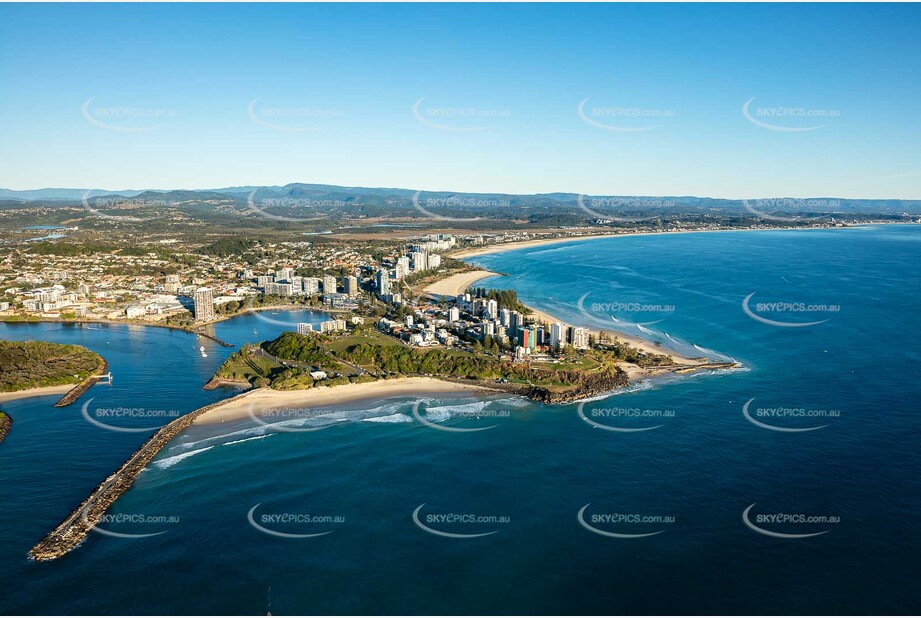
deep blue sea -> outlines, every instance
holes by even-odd
[[[921,608],[921,448],[919,365],[921,361],[921,226],[872,226],[852,229],[702,233],[614,238],[544,246],[475,258],[476,263],[503,274],[487,284],[516,289],[524,301],[570,321],[645,336],[688,354],[738,360],[744,369],[649,383],[582,405],[545,406],[508,396],[421,400],[402,398],[329,408],[320,420],[195,426],[173,441],[114,506],[109,516],[78,550],[50,564],[29,562],[26,552],[143,442],[152,431],[110,431],[86,420],[80,407],[150,411],[150,418],[112,416],[104,421],[117,429],[146,428],[234,393],[200,388],[231,350],[187,333],[144,327],[56,324],[0,325],[0,337],[84,344],[108,359],[115,382],[96,386],[77,405],[55,410],[53,396],[0,404],[14,419],[13,431],[0,448],[0,571],[5,576],[0,611],[5,614],[383,614],[917,613]],[[245,316],[215,325],[216,336],[236,344],[271,338],[300,320],[316,322],[323,316],[282,313]]]

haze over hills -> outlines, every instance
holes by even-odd
[[[292,183],[282,186],[242,186],[195,190],[151,189],[100,190],[80,188],[47,188],[24,190],[0,189],[0,200],[11,202],[39,202],[69,204],[114,197],[131,198],[169,203],[219,200],[229,198],[234,201],[256,200],[282,209],[297,205],[296,200],[304,200],[300,207],[309,206],[311,201],[332,206],[362,205],[372,207],[391,207],[396,210],[412,205],[418,191],[412,189],[359,187],[306,183]],[[622,212],[681,213],[707,211],[725,214],[745,212],[746,201],[693,196],[592,196],[561,192],[529,195],[443,191],[426,191],[419,194],[417,200],[425,209],[432,205],[454,210],[506,211],[506,216],[516,213],[525,215],[530,208],[580,208],[580,204],[600,214]],[[793,198],[778,196],[767,198],[749,198],[749,202],[758,201],[760,210],[767,206],[774,212],[803,212],[852,214],[909,215],[921,214],[921,200],[871,199],[852,199],[829,197]]]

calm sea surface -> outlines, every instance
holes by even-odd
[[[0,571],[5,574],[0,613],[76,614],[635,613],[906,613],[920,610],[921,407],[921,317],[921,226],[882,226],[843,230],[710,233],[618,238],[541,247],[476,258],[478,264],[506,275],[487,284],[517,290],[524,301],[573,322],[648,336],[682,353],[739,360],[744,370],[663,381],[580,405],[544,406],[514,397],[395,399],[328,408],[314,418],[193,427],[165,448],[82,547],[56,562],[32,563],[26,552],[162,424],[177,415],[234,394],[233,390],[202,391],[201,387],[232,350],[186,333],[166,329],[99,325],[0,325],[0,338],[82,344],[106,357],[115,383],[96,386],[77,405],[55,410],[51,396],[0,404],[14,419],[13,431],[0,448]],[[272,338],[298,321],[320,322],[321,313],[267,312],[217,324],[216,336],[236,344]]]

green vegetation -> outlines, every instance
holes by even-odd
[[[258,244],[254,240],[235,237],[221,238],[201,248],[200,253],[213,256],[220,257],[238,256],[254,248]]]
[[[26,389],[79,383],[91,375],[100,371],[105,367],[105,362],[99,355],[85,348],[75,345],[66,345],[37,341],[14,342],[0,341],[0,392],[12,392]]]
[[[375,345],[404,347],[402,343],[396,339],[373,329],[366,329],[352,334],[335,337],[327,346],[332,352],[338,356],[345,355],[349,349],[359,345],[371,344]]]
[[[433,349],[411,348],[402,345],[394,346],[384,346],[372,344],[359,344],[349,348],[343,356],[345,360],[364,366],[377,368],[380,372],[395,373],[409,375],[438,375],[474,379],[500,379],[505,374],[504,363],[492,356],[468,354],[454,354],[442,349]]]
[[[352,381],[366,381],[369,376],[357,375],[343,375],[344,367],[319,336],[287,332],[274,340],[265,342],[259,346],[248,344],[228,358],[214,376],[220,379],[248,382],[256,387],[269,386],[280,390],[309,388],[321,382],[329,386]],[[326,372],[327,380],[316,380],[309,374],[315,370]]]
[[[613,343],[602,343],[597,345],[599,350],[611,355],[621,361],[631,363],[643,367],[648,367],[670,365],[675,362],[670,355],[664,354],[650,354],[642,352],[636,348],[626,343],[615,340]]]
[[[473,298],[481,298],[489,300],[495,300],[500,308],[506,308],[510,310],[518,311],[524,314],[530,314],[531,310],[519,301],[516,291],[512,290],[489,289],[483,288],[471,288],[469,292]]]
[[[277,338],[263,345],[263,349],[276,358],[319,367],[333,367],[338,368],[338,363],[328,349],[320,342],[320,337],[312,335],[303,335],[292,332],[286,332]]]
[[[627,376],[617,364],[622,361],[620,350],[592,350],[557,363],[515,363],[494,355],[439,348],[411,348],[386,335],[368,330],[339,337],[285,333],[276,339],[257,346],[248,345],[228,359],[217,372],[216,377],[231,380],[244,380],[255,386],[268,386],[280,390],[312,388],[321,384],[331,386],[398,376],[425,376],[516,384],[534,398],[546,401],[556,401],[608,390],[627,384]],[[323,370],[329,377],[324,380],[316,380],[309,374],[313,370]]]
[[[32,254],[43,255],[70,256],[91,255],[97,253],[111,253],[118,248],[109,244],[90,241],[86,241],[81,243],[69,242],[62,242],[40,241],[34,243],[29,246],[28,252]]]
[[[240,350],[232,354],[221,366],[216,374],[217,378],[235,381],[245,381],[255,385],[260,380],[271,381],[272,377],[284,370],[283,365],[262,355],[253,353],[252,344],[247,344]]]

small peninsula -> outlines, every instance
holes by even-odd
[[[0,399],[11,399],[37,395],[66,393],[65,398],[84,385],[91,386],[99,375],[107,371],[106,361],[99,355],[79,345],[54,343],[39,341],[0,341]],[[82,394],[84,388],[75,394]]]

